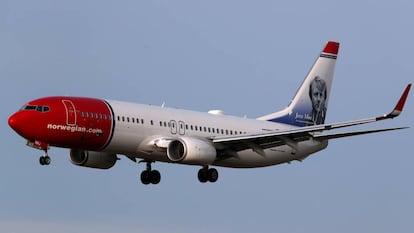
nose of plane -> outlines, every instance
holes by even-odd
[[[14,131],[16,127],[17,129],[17,122],[16,117],[15,115],[17,114],[14,114],[10,116],[8,120],[8,123],[10,127],[11,127]]]
[[[17,112],[15,113],[9,117],[8,122],[9,126],[15,131],[19,134],[23,136],[24,134],[24,122],[25,124],[24,114],[21,112]]]

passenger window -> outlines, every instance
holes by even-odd
[[[151,119],[150,124],[153,125],[153,120],[152,121]]]
[[[125,122],[125,118],[126,117],[122,116],[122,122]]]
[[[144,124],[144,119],[141,119],[141,124]]]

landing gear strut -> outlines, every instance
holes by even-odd
[[[40,166],[41,165],[48,165],[51,163],[51,159],[48,155],[49,144],[45,142],[39,141],[38,140],[30,141],[28,140],[26,144],[28,146],[36,149],[43,150],[44,152],[44,153],[39,159]]]
[[[146,185],[151,184],[157,184],[160,182],[161,178],[160,172],[157,170],[153,170],[151,169],[151,165],[152,161],[145,161],[146,163],[146,170],[144,170],[141,174],[140,179],[141,177],[141,182]]]
[[[213,183],[217,181],[218,179],[218,172],[216,169],[212,168],[209,169],[208,166],[204,166],[203,168],[198,171],[198,178],[201,183],[205,183],[208,181]]]
[[[39,158],[39,161],[40,165],[50,165],[51,161],[51,159],[48,155],[47,150],[43,150],[45,151],[44,155]]]

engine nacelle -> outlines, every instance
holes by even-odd
[[[75,165],[86,167],[104,169],[108,169],[114,166],[116,162],[117,158],[116,154],[113,154],[102,152],[87,151],[75,149],[71,149],[70,152],[70,161]]]
[[[183,137],[172,140],[167,147],[167,155],[171,162],[179,162],[187,164],[196,165],[210,165],[215,161],[217,154],[215,147],[211,143],[195,138]]]

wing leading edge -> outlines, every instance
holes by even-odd
[[[271,132],[260,134],[253,134],[225,137],[217,137],[212,139],[213,143],[218,144],[236,151],[247,149],[252,149],[259,154],[264,154],[263,150],[269,148],[282,145],[288,145],[295,148],[295,143],[311,139],[318,140],[325,140],[359,135],[375,133],[396,130],[408,128],[409,127],[402,127],[379,129],[374,130],[356,131],[334,134],[323,135],[319,133],[325,131],[370,123],[397,117],[402,112],[412,84],[408,84],[393,110],[388,114],[376,117],[351,121],[303,127],[299,127],[288,130]]]

